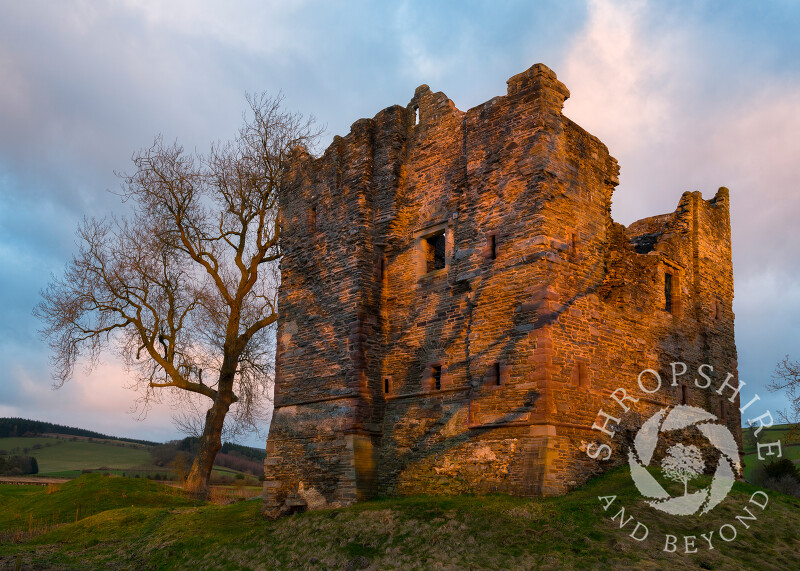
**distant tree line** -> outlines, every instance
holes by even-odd
[[[191,456],[195,454],[199,445],[199,439],[195,437],[187,437],[180,440],[173,440],[160,444],[154,445],[150,450],[151,457],[154,465],[161,467],[166,467],[175,460],[180,453]]]
[[[256,462],[247,458],[232,454],[227,454],[219,452],[215,460],[215,465],[224,467],[258,476],[264,473],[263,462]]]
[[[785,457],[781,459],[767,463],[756,464],[748,482],[789,495],[800,497],[800,471],[791,459]]]
[[[266,456],[266,448],[256,448],[227,442],[222,445],[221,452],[223,453],[232,455],[236,455],[255,461],[259,463],[263,463],[263,461]]]
[[[152,446],[158,444],[151,441],[111,436],[88,430],[60,425],[42,421],[31,420],[19,418],[0,418],[0,438],[7,437],[30,436],[47,433],[86,437],[102,439],[115,440]]]
[[[37,461],[35,457],[27,456],[0,456],[0,475],[5,476],[11,476],[37,474],[39,470]]]

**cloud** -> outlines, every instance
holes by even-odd
[[[722,97],[715,86],[718,49],[706,49],[706,44],[715,42],[704,27],[689,18],[678,33],[672,32],[672,18],[664,17],[645,2],[613,3],[603,0],[592,0],[585,30],[566,59],[566,72],[561,76],[573,93],[565,112],[607,144],[621,164],[621,184],[615,194],[615,217],[626,223],[642,217],[673,210],[684,190],[701,190],[708,198],[722,184],[731,188],[735,256],[741,280],[768,271],[796,274],[800,259],[793,237],[793,223],[800,215],[800,195],[797,190],[800,114],[800,79],[766,75],[745,83],[737,83]]]
[[[505,79],[540,61],[554,69],[572,92],[564,113],[606,143],[621,164],[621,184],[614,196],[613,216],[622,223],[674,209],[683,190],[701,190],[707,198],[722,184],[731,189],[740,370],[745,380],[768,377],[776,357],[795,350],[800,261],[794,230],[800,211],[796,133],[800,131],[800,65],[798,58],[800,10],[790,4],[714,3],[591,0],[587,2],[552,0],[534,3],[377,3],[355,0],[346,6],[323,2],[244,1],[224,5],[208,0],[89,2],[8,3],[0,27],[0,289],[4,321],[0,326],[0,361],[17,376],[0,384],[1,412],[17,401],[27,414],[46,410],[73,425],[85,397],[97,423],[107,402],[112,424],[135,396],[119,387],[126,382],[122,370],[112,367],[73,382],[57,393],[50,393],[46,346],[36,336],[30,311],[50,272],[60,270],[72,251],[74,230],[82,215],[103,215],[122,208],[117,196],[104,191],[119,185],[112,171],[128,169],[131,152],[150,143],[157,132],[202,151],[210,141],[230,136],[239,125],[246,91],[283,89],[292,108],[315,114],[329,127],[328,137],[346,134],[354,121],[395,103],[405,105],[421,82],[446,93],[464,110],[505,92]],[[168,413],[136,426],[171,431]],[[44,387],[37,394],[29,383]]]
[[[189,42],[188,30],[161,27],[141,13],[116,4],[59,3],[37,12],[20,4],[10,5],[0,26],[0,65],[4,79],[0,94],[0,124],[4,125],[0,139],[0,170],[15,176],[25,191],[47,196],[76,211],[92,210],[94,205],[107,209],[117,201],[102,191],[118,187],[112,171],[126,168],[132,150],[150,143],[154,135],[168,127],[167,138],[179,136],[191,148],[232,132],[238,124],[244,91],[225,78],[232,73],[224,58],[231,55],[209,38]]]
[[[796,349],[798,307],[800,303],[800,255],[795,234],[800,212],[800,195],[797,191],[800,120],[800,76],[775,73],[773,68],[760,66],[765,60],[764,47],[755,45],[732,65],[725,42],[742,42],[742,38],[718,27],[715,20],[699,18],[680,5],[664,9],[654,2],[591,0],[585,27],[567,55],[561,78],[572,91],[564,112],[606,143],[621,164],[621,184],[615,192],[613,216],[624,223],[673,210],[684,190],[701,190],[707,199],[723,184],[731,189],[736,325],[740,375],[749,383],[744,396],[758,391],[765,403],[780,408],[780,396],[769,394],[764,388],[778,359]]]
[[[255,0],[232,3],[223,5],[213,0],[174,0],[167,3],[149,0],[125,0],[121,3],[134,15],[141,15],[149,27],[206,41],[210,38],[217,43],[231,46],[239,50],[264,56],[279,58],[301,49],[304,42],[302,37],[292,31],[310,7],[309,2],[298,0],[291,2]]]
[[[578,36],[566,60],[561,78],[567,85],[572,95],[564,112],[580,124],[591,123],[594,134],[615,147],[615,152],[628,152],[644,139],[658,137],[660,128],[664,126],[669,104],[668,76],[670,69],[670,55],[680,57],[675,53],[677,41],[672,34],[646,36],[647,3],[641,1],[616,3],[605,0],[591,0],[586,26]]]
[[[77,367],[75,376],[61,388],[55,390],[51,383],[45,381],[50,377],[47,368],[42,366],[35,351],[19,347],[13,352],[4,347],[0,352],[6,371],[5,381],[0,385],[0,416],[14,416],[35,419],[84,428],[112,435],[164,440],[179,437],[171,422],[173,410],[169,402],[153,403],[144,417],[141,408],[136,408],[137,392],[126,388],[130,381],[123,365],[107,356],[90,375],[83,367]]]

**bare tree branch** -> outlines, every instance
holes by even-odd
[[[770,383],[766,387],[773,392],[784,392],[789,407],[779,412],[779,416],[783,422],[790,425],[790,430],[786,440],[793,442],[800,441],[800,362],[792,362],[787,355],[777,366]]]

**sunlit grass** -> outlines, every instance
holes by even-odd
[[[536,569],[591,568],[736,569],[740,568],[783,569],[800,568],[800,501],[770,492],[770,503],[748,530],[741,528],[737,540],[692,554],[664,553],[664,534],[695,535],[735,522],[756,487],[738,482],[727,500],[704,517],[673,517],[648,507],[633,485],[625,467],[597,478],[572,494],[556,498],[519,498],[500,495],[476,496],[384,498],[343,508],[300,514],[272,522],[261,517],[259,499],[223,505],[193,503],[178,490],[142,480],[85,476],[51,493],[20,493],[13,500],[21,513],[13,522],[0,523],[0,529],[23,526],[15,538],[7,536],[0,550],[21,554],[24,564],[71,569],[136,568],[173,569],[340,569],[371,565],[377,569]],[[23,528],[32,512],[35,522],[53,509],[74,518],[77,506],[97,506],[74,521],[30,533]],[[619,529],[619,521],[611,519],[621,507],[650,529],[650,536],[642,544],[627,537],[631,527]],[[604,511],[597,496],[616,496],[610,510]]]

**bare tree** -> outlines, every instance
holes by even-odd
[[[291,153],[299,147],[310,147],[320,133],[311,119],[282,110],[282,98],[262,95],[247,98],[250,109],[236,137],[228,143],[213,145],[207,155],[186,153],[177,143],[168,145],[158,136],[152,146],[133,155],[134,173],[121,175],[124,199],[132,204],[131,216],[84,220],[78,231],[80,248],[61,277],[53,277],[34,313],[46,323],[42,331],[52,348],[57,387],[70,379],[77,360],[85,355],[91,368],[104,348],[116,349],[135,376],[145,404],[166,394],[180,400],[190,409],[198,406],[198,398],[210,402],[203,423],[199,449],[186,480],[187,490],[206,494],[214,459],[221,446],[221,435],[229,410],[237,426],[253,426],[271,380],[272,349],[269,332],[276,322],[280,225],[278,221],[277,192]]]
[[[700,450],[694,445],[685,446],[680,443],[671,447],[667,450],[668,456],[662,461],[661,465],[665,476],[670,479],[684,484],[684,496],[688,495],[688,482],[701,474],[705,467]]]
[[[800,440],[800,362],[789,361],[788,354],[777,366],[772,376],[772,380],[768,386],[769,391],[785,393],[788,404],[788,408],[779,413],[782,421],[791,427],[786,439],[794,443]]]

